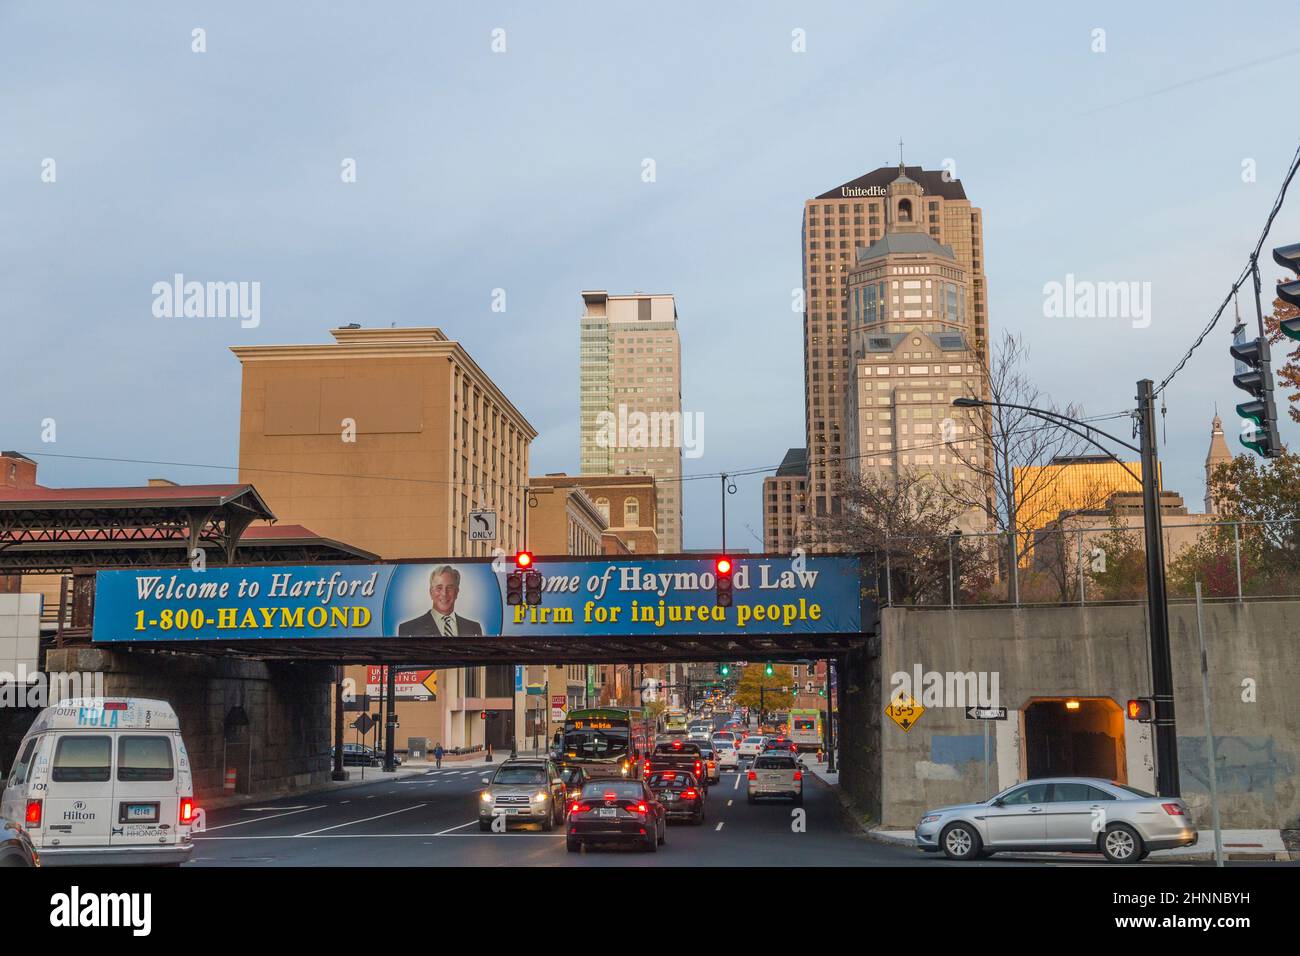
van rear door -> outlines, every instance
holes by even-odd
[[[54,734],[53,750],[43,815],[43,844],[63,846],[103,846],[108,845],[112,808],[113,733],[74,732]]]
[[[115,846],[168,844],[177,842],[179,835],[179,798],[177,792],[177,754],[174,741],[178,735],[165,732],[118,732],[116,742],[116,768],[113,782],[111,844]]]

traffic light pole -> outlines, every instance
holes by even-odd
[[[387,672],[386,693],[387,707],[385,724],[386,734],[384,772],[393,773],[396,769],[394,761],[395,741],[395,734],[397,727],[397,715],[395,707],[395,666],[390,662],[386,667]]]
[[[1149,378],[1137,382],[1138,418],[1141,459],[1150,645],[1156,750],[1156,783],[1159,796],[1180,796],[1179,775],[1162,526],[1159,465],[1156,448],[1156,431],[1153,383]]]
[[[827,773],[837,773],[834,730],[834,710],[831,675],[832,661],[829,657],[826,661],[826,695],[827,707],[826,711],[827,717],[824,734],[827,750]]]

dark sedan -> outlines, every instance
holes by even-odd
[[[665,810],[642,780],[608,780],[592,782],[585,785],[578,799],[570,805],[566,838],[568,852],[579,852],[585,845],[611,843],[637,846],[652,853],[665,842],[666,832]]]
[[[659,771],[651,774],[646,783],[664,808],[666,819],[685,819],[695,825],[702,825],[705,821],[705,794],[693,774],[676,771]]]

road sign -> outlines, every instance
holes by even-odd
[[[904,691],[900,691],[885,709],[885,714],[906,732],[910,732],[910,730],[924,713],[925,709],[921,704]]]
[[[973,707],[966,708],[966,718],[977,720],[1006,720],[1008,712],[1006,707],[987,708]]]
[[[375,722],[372,718],[369,713],[362,713],[353,721],[352,726],[363,736],[367,735]]]
[[[394,672],[395,695],[397,699],[408,700],[437,700],[437,672],[432,669],[419,668],[406,670],[398,669]],[[367,694],[374,698],[381,699],[386,696],[387,668],[381,665],[370,665],[367,669]]]
[[[469,541],[497,541],[497,512],[489,510],[470,511],[469,534]]]

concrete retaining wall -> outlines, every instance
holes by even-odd
[[[1073,608],[883,609],[878,652],[863,669],[848,667],[846,702],[861,688],[870,710],[879,715],[891,698],[893,673],[921,671],[998,673],[999,705],[1009,708],[1008,720],[991,723],[989,789],[996,791],[1026,778],[1023,707],[1037,696],[1107,697],[1122,707],[1128,698],[1148,696],[1151,688],[1144,608],[1137,606]],[[1225,828],[1300,828],[1300,784],[1296,774],[1300,747],[1300,602],[1248,602],[1205,605],[1205,623],[1222,821]],[[885,827],[911,828],[925,809],[985,797],[983,723],[967,719],[964,710],[947,702],[928,709],[908,733],[886,718],[879,722],[879,757],[855,735],[844,733],[845,741],[856,743],[841,781],[857,800],[875,809]],[[1195,605],[1171,606],[1171,636],[1182,792],[1200,825],[1209,826],[1208,771]],[[1152,726],[1125,720],[1122,758],[1130,785],[1154,789]]]
[[[238,771],[240,793],[265,793],[303,789],[330,781],[330,708],[332,668],[311,664],[274,664],[163,653],[113,651],[90,647],[49,650],[46,663],[50,670],[103,673],[106,695],[166,699],[177,711],[193,768],[196,797],[221,795],[226,765]],[[226,740],[225,718],[235,707],[242,707],[249,722],[233,743]]]

